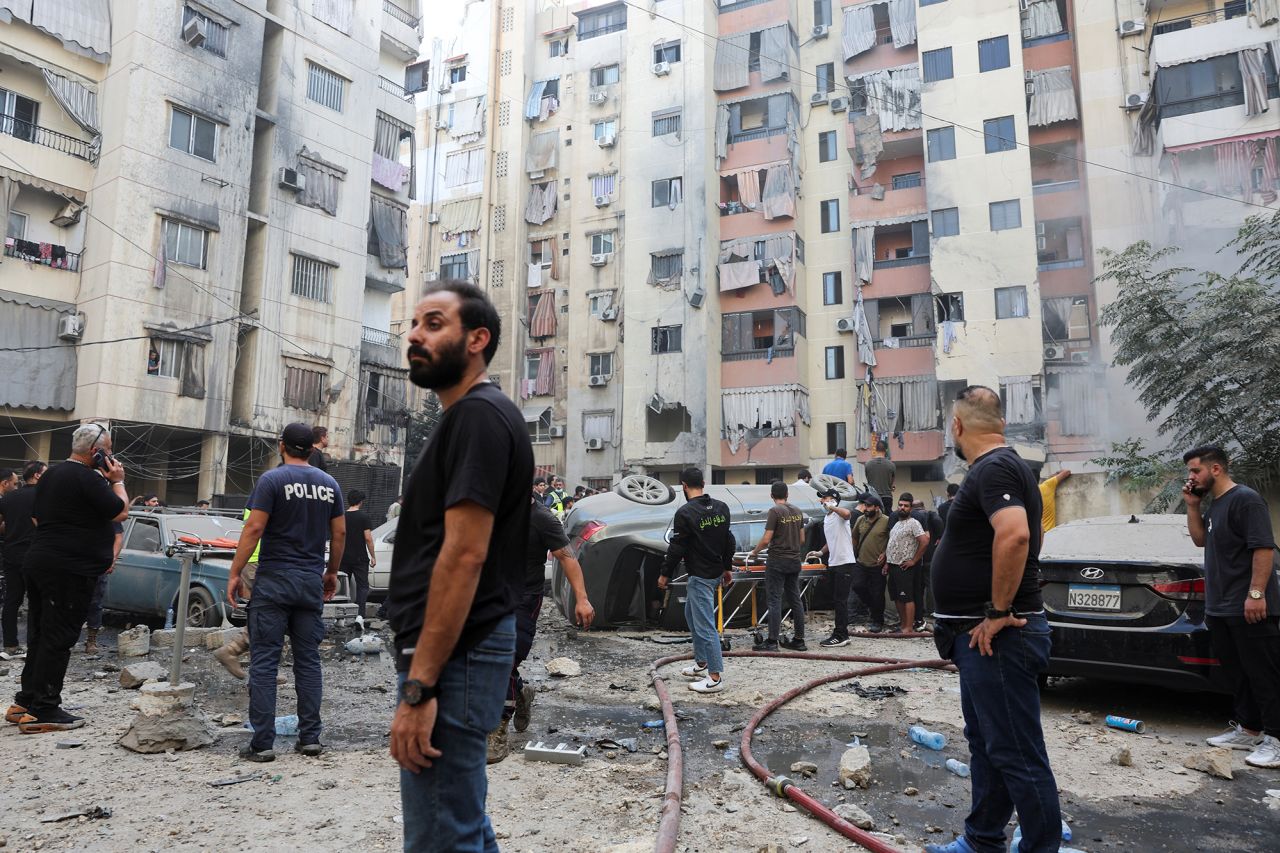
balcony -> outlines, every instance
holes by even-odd
[[[379,76],[379,89],[398,98],[407,99],[411,97],[404,88],[403,84],[384,76]]]
[[[898,269],[913,266],[926,265],[930,263],[930,256],[926,255],[922,256],[912,256],[880,260],[876,260],[873,265],[874,270],[881,270]]]
[[[383,266],[376,255],[368,254],[366,260],[365,288],[391,294],[403,292],[407,284],[407,275],[405,269],[390,269]]]
[[[410,62],[417,59],[419,47],[422,39],[420,18],[391,0],[383,0],[382,37],[382,49],[405,62]]]
[[[1246,3],[1240,0],[1240,2],[1230,3],[1222,7],[1181,17],[1161,20],[1152,27],[1152,39],[1157,36],[1207,25],[1217,22],[1246,16]]]
[[[364,326],[362,330],[361,345],[361,363],[400,369],[404,367],[401,336],[384,330]]]
[[[11,116],[0,116],[0,133],[36,145],[52,149],[94,164],[97,158],[96,151],[91,143]]]
[[[63,246],[51,245],[52,252],[49,257],[44,257],[37,251],[34,255],[28,250],[24,251],[18,244],[25,241],[17,241],[12,238],[7,238],[4,247],[4,256],[24,261],[30,264],[43,266],[53,270],[57,270],[78,273],[80,270],[81,254],[67,251]],[[60,255],[55,258],[52,253],[58,253],[60,249]]]

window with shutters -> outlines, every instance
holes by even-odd
[[[169,146],[173,148],[211,162],[216,162],[217,134],[217,126],[215,122],[176,107],[172,107]]]
[[[958,208],[946,208],[932,211],[932,236],[936,238],[959,235],[958,219]]]
[[[342,113],[344,104],[346,80],[334,72],[314,63],[308,62],[307,93],[307,99]]]
[[[681,129],[681,111],[677,109],[654,113],[652,119],[652,135],[655,137],[679,133]]]
[[[206,269],[208,234],[207,230],[171,219],[162,219],[162,238],[165,244],[165,262],[202,269]]]
[[[1004,201],[993,202],[989,204],[990,216],[990,227],[992,231],[1015,229],[1021,227],[1020,201],[1015,199]]]
[[[983,126],[986,153],[994,153],[1014,150],[1016,146],[1015,123],[1012,115],[984,121]]]
[[[951,160],[956,158],[955,137],[955,127],[950,126],[927,130],[927,138],[928,160],[932,162]]]
[[[978,41],[979,67],[981,73],[1010,67],[1009,38],[1003,35],[997,37]]]
[[[291,293],[309,300],[327,303],[331,301],[331,285],[334,266],[319,260],[301,255],[292,255],[293,263]]]
[[[285,378],[284,401],[286,406],[307,411],[320,411],[323,405],[323,400],[328,391],[328,376],[326,372],[287,365]]]
[[[923,82],[927,83],[953,78],[952,48],[946,47],[934,50],[922,52]]]

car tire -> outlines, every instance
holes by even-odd
[[[644,475],[633,475],[625,478],[615,487],[616,493],[629,500],[646,505],[663,505],[671,502],[675,498],[673,489],[655,478]]]
[[[197,628],[210,628],[218,626],[221,622],[220,613],[212,594],[203,587],[193,585],[190,589],[188,600],[186,626]]]
[[[821,474],[812,479],[812,486],[819,491],[835,489],[839,495],[842,501],[851,501],[857,498],[857,491],[845,480],[831,475]]]

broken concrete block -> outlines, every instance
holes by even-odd
[[[323,623],[339,626],[345,626],[353,623],[360,610],[355,603],[330,602],[323,605],[322,618]]]
[[[128,665],[122,668],[119,677],[120,686],[130,690],[141,687],[148,680],[167,680],[167,669],[157,662],[151,661],[145,661]]]
[[[219,648],[227,642],[237,638],[243,633],[244,629],[239,627],[234,627],[230,628],[223,628],[217,629],[204,636],[204,644],[207,650],[215,650]]]
[[[551,676],[566,677],[578,676],[581,672],[581,666],[578,662],[566,657],[560,657],[548,661],[545,665],[548,672]]]
[[[117,743],[132,751],[145,754],[162,753],[172,749],[180,751],[196,749],[212,744],[214,739],[201,713],[193,708],[176,708],[157,716],[139,714]]]
[[[210,633],[222,632],[222,628],[198,628],[188,627],[184,629],[183,640],[184,647],[201,646],[205,645],[205,639]],[[163,629],[151,633],[150,638],[152,649],[172,649],[176,638],[176,629]]]
[[[871,775],[871,757],[866,746],[857,746],[846,750],[840,759],[839,772],[839,779],[845,788],[859,787],[864,789],[869,787]]]
[[[1232,761],[1231,750],[1214,748],[1188,755],[1183,761],[1183,766],[1189,769],[1196,770],[1220,778],[1231,780],[1233,776],[1231,767]]]
[[[808,776],[812,776],[817,773],[818,767],[815,763],[807,761],[797,761],[792,764],[790,768],[791,772]]]
[[[837,815],[855,826],[865,830],[870,830],[874,828],[874,819],[860,807],[854,804],[846,803],[834,806],[833,810]]]
[[[719,750],[723,750],[728,748],[730,744],[730,741],[725,739],[720,739],[712,742],[713,749]]]
[[[139,657],[147,655],[150,650],[150,628],[145,625],[139,625],[133,628],[120,632],[117,638],[117,649],[120,657]]]
[[[1125,767],[1131,767],[1133,762],[1130,748],[1124,747],[1113,754],[1110,760],[1114,765]]]

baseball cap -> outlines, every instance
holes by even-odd
[[[875,506],[883,509],[883,504],[880,498],[873,493],[867,492],[858,496],[858,503]]]
[[[832,498],[838,501],[840,497],[839,492],[833,488],[817,491],[817,496],[823,499],[828,498]]]
[[[313,434],[311,425],[299,422],[288,424],[284,429],[281,436],[282,442],[293,450],[308,451],[313,447]]]

